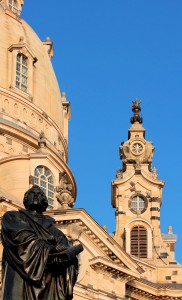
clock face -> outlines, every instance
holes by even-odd
[[[144,150],[144,145],[140,142],[134,142],[133,144],[132,142],[131,148],[131,152],[136,155],[140,155]]]

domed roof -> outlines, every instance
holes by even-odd
[[[25,21],[21,19],[15,13],[13,18],[13,15],[11,11],[4,8],[3,5],[0,5],[0,48],[1,68],[4,72],[0,77],[0,87],[17,94],[17,89],[11,89],[11,78],[10,69],[6,67],[11,63],[14,58],[10,57],[10,52],[13,52],[13,49],[23,49],[24,53],[28,53],[32,60],[32,68],[29,72],[28,76],[29,84],[31,80],[31,85],[27,93],[22,93],[23,97],[29,99],[32,104],[40,109],[54,121],[61,131],[63,128],[63,109],[60,91],[57,80],[52,67],[51,60],[52,53],[53,51],[52,44],[48,38],[45,42],[42,42],[34,31]]]
[[[61,195],[54,197],[54,187],[60,186],[60,179],[63,173],[65,179],[71,187],[71,193],[69,190],[69,197],[73,202],[76,197],[76,186],[73,175],[67,164],[68,156],[68,122],[70,114],[69,103],[66,99],[66,93],[60,94],[58,83],[51,62],[51,58],[53,55],[53,45],[49,38],[42,42],[34,31],[25,21],[20,18],[21,8],[24,2],[23,0],[0,0],[0,57],[1,63],[0,86],[0,127],[1,131],[0,140],[0,162],[2,175],[0,179],[0,185],[18,199],[22,199],[24,192],[32,182],[37,183],[35,175],[35,171],[37,167],[41,167],[41,171],[50,170],[54,182],[53,186],[41,172],[40,179],[44,178],[46,182],[42,183],[42,187],[47,187],[46,191],[50,196],[55,208],[58,207],[58,200],[61,201]],[[0,191],[0,196],[4,194]]]

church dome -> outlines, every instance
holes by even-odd
[[[63,109],[59,87],[51,63],[51,57],[53,54],[53,49],[52,44],[48,38],[45,42],[42,42],[32,28],[23,20],[16,17],[12,17],[9,11],[0,8],[0,28],[3,29],[0,33],[0,47],[1,67],[4,75],[0,77],[0,87],[14,94],[20,93],[23,98],[27,99],[30,103],[38,107],[54,121],[59,127],[59,129],[63,131]],[[15,65],[12,65],[11,69],[7,68],[7,64],[13,61],[14,51],[17,55],[17,51],[21,53],[30,60],[29,65],[26,91],[18,90],[13,81],[11,72],[13,73]]]
[[[0,57],[1,63],[0,86],[0,162],[2,175],[0,179],[0,185],[9,190],[12,195],[18,199],[22,199],[23,193],[33,184],[40,182],[43,189],[45,184],[51,190],[45,189],[45,191],[51,195],[50,203],[50,207],[55,208],[59,206],[55,200],[56,197],[62,199],[61,193],[60,180],[64,181],[64,186],[68,187],[68,192],[69,204],[71,206],[76,196],[76,186],[73,175],[67,164],[68,154],[68,122],[70,115],[70,106],[65,93],[60,93],[59,86],[52,66],[51,59],[54,53],[53,48],[53,44],[49,38],[42,42],[34,31],[25,21],[20,18],[21,8],[24,3],[24,0],[0,0]],[[57,194],[54,193],[56,186],[59,186]],[[44,176],[44,182],[41,181]]]

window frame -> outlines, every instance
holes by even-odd
[[[20,11],[19,8],[18,1],[16,0],[8,0],[8,5],[10,10],[17,15],[18,15]]]
[[[38,185],[44,192],[48,200],[48,209],[54,209],[55,204],[54,193],[54,185],[55,181],[53,175],[53,174],[50,169],[43,165],[39,165],[34,169],[33,184]]]
[[[153,236],[153,231],[154,229],[151,223],[146,220],[144,222],[144,219],[140,217],[138,217],[129,221],[125,226],[125,251],[129,254],[131,255],[131,231],[133,227],[138,226],[144,226],[147,231],[147,258],[153,258],[153,242],[152,244]]]
[[[33,87],[34,67],[36,62],[38,61],[31,51],[26,45],[27,44],[14,44],[9,47],[8,58],[10,68],[8,68],[9,88],[15,91],[22,96],[29,98],[29,100],[33,100]],[[17,56],[18,54],[26,57],[27,59],[28,78],[27,83],[27,90],[25,91],[16,86],[16,82],[17,62]]]
[[[22,53],[18,53],[16,57],[16,71],[15,84],[16,88],[18,88],[24,92],[27,92],[28,86],[28,57]],[[23,81],[24,80],[26,81]]]
[[[146,197],[145,198],[142,194],[138,194],[138,193],[134,195],[133,195],[129,201],[129,207],[132,212],[138,215],[139,214],[141,214],[145,212],[148,206],[148,203]],[[136,203],[136,205],[132,205],[135,203]],[[143,206],[140,204],[143,203]]]

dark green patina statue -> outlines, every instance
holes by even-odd
[[[78,266],[77,255],[84,249],[80,243],[76,246],[70,246],[68,240],[64,234],[54,226],[54,219],[48,216],[42,214],[46,209],[48,205],[47,199],[43,191],[38,186],[34,186],[25,193],[24,200],[25,210],[11,211],[4,214],[2,221],[2,241],[4,249],[3,252],[3,261],[2,265],[3,271],[3,291],[2,300],[67,300],[73,298],[73,288],[77,278]]]

